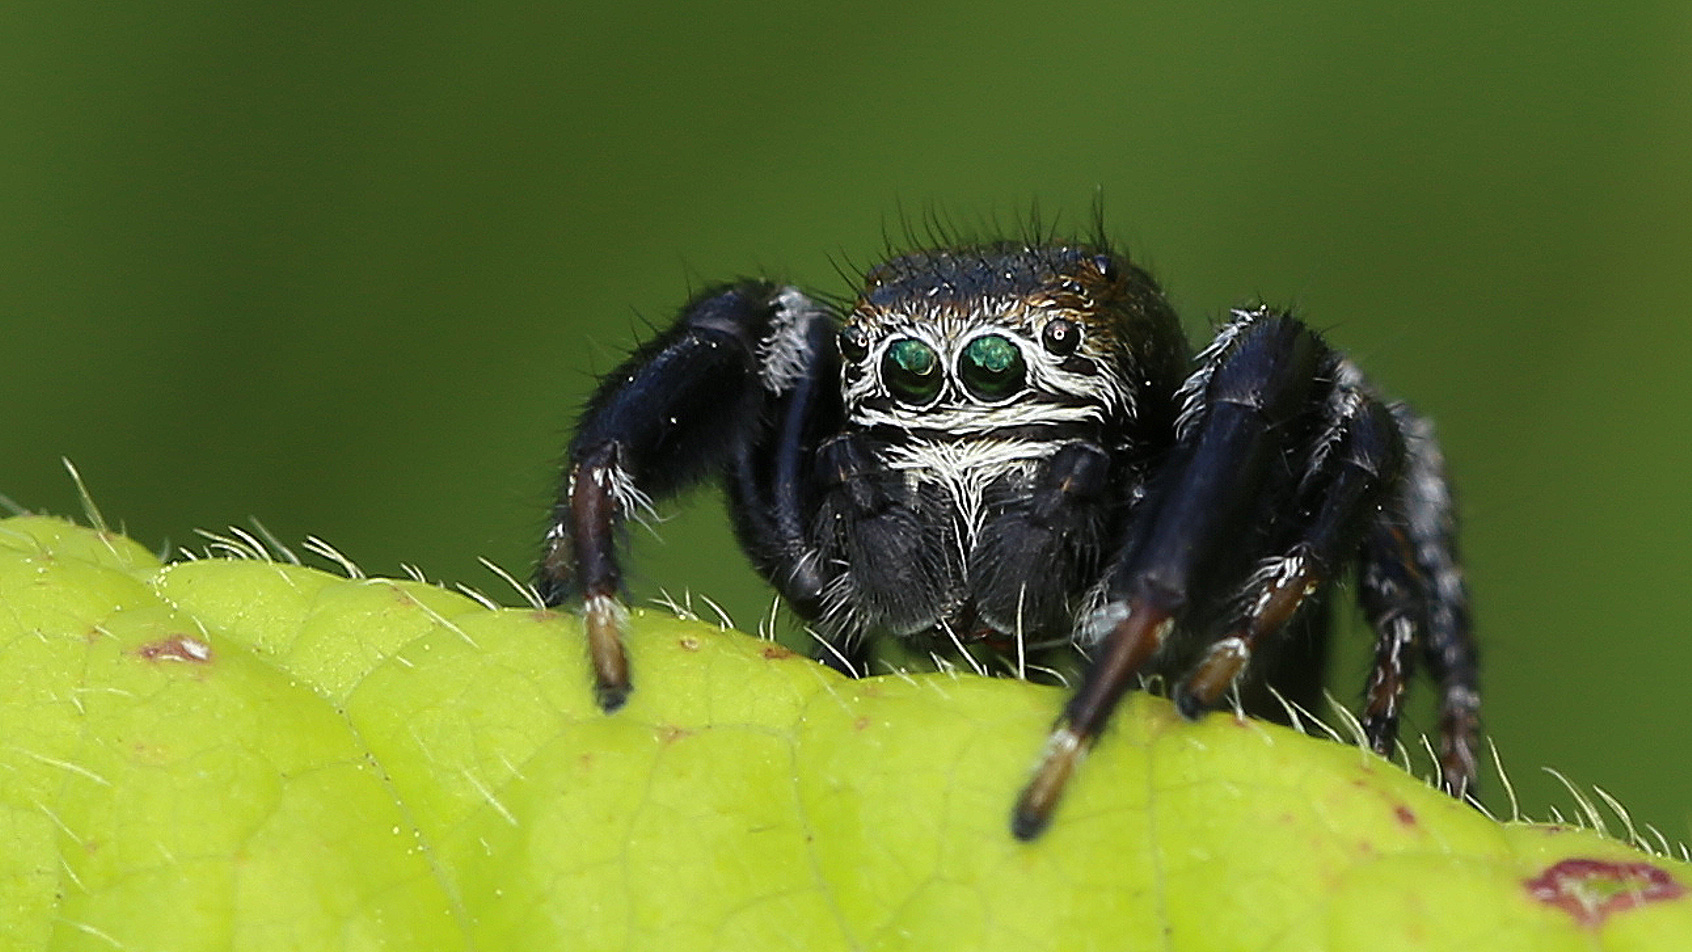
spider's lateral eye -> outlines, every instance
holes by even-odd
[[[839,350],[842,356],[852,362],[860,361],[867,355],[869,346],[868,334],[860,327],[853,325],[848,325],[840,330],[838,337]]]
[[[1046,323],[1041,332],[1041,343],[1046,350],[1056,356],[1069,356],[1077,350],[1081,339],[1081,330],[1077,324],[1064,318],[1054,318]]]
[[[1099,254],[1094,256],[1093,261],[1094,266],[1100,275],[1108,279],[1115,278],[1117,271],[1117,266],[1113,257],[1107,254]]]
[[[976,338],[965,347],[960,358],[959,375],[966,388],[974,395],[983,399],[999,399],[1023,387],[1026,369],[1021,350],[1011,341],[1002,335],[990,334]]]
[[[884,380],[894,396],[903,402],[918,404],[927,402],[937,395],[943,383],[938,354],[929,345],[913,338],[902,338],[889,345],[882,360],[882,372]]]

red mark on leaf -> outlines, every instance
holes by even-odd
[[[178,635],[144,644],[135,649],[135,655],[143,660],[155,662],[166,661],[179,661],[203,664],[212,662],[212,652],[210,646],[204,641],[185,635]]]
[[[1533,899],[1562,909],[1588,928],[1596,928],[1610,915],[1648,903],[1680,898],[1687,890],[1663,869],[1644,862],[1623,863],[1586,859],[1568,859],[1551,866],[1541,876],[1524,881],[1524,885]]]
[[[1417,818],[1414,812],[1405,805],[1400,804],[1395,806],[1395,814],[1398,821],[1402,825],[1408,827],[1413,827],[1417,825]]]
[[[796,653],[789,649],[776,645],[770,645],[763,648],[762,652],[763,656],[767,660],[780,660],[794,657]]]

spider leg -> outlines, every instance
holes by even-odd
[[[1442,786],[1453,795],[1464,799],[1473,792],[1477,772],[1479,737],[1478,649],[1471,633],[1467,591],[1457,554],[1455,509],[1441,454],[1430,424],[1405,407],[1397,406],[1394,410],[1407,441],[1407,469],[1400,500],[1409,543],[1424,584],[1426,631],[1423,656],[1431,675],[1439,685],[1439,719]]]
[[[1425,627],[1425,582],[1418,567],[1399,512],[1388,508],[1374,519],[1362,547],[1358,598],[1366,619],[1376,634],[1375,655],[1364,694],[1365,705],[1361,720],[1364,736],[1371,749],[1385,757],[1391,757],[1397,738],[1402,701],[1415,664],[1415,650],[1423,644]]]
[[[1239,625],[1212,643],[1200,661],[1175,690],[1174,701],[1184,717],[1195,718],[1214,705],[1246,668],[1257,645],[1281,631],[1308,598],[1335,578],[1354,559],[1364,528],[1373,522],[1371,516],[1401,477],[1404,449],[1397,422],[1387,408],[1368,394],[1350,364],[1340,360],[1323,432],[1316,440],[1312,466],[1303,476],[1295,512],[1312,514],[1295,531],[1297,537],[1276,556],[1262,563],[1244,590],[1246,611]],[[1390,711],[1396,717],[1398,696],[1402,693],[1403,677],[1396,677],[1391,684]],[[1403,627],[1404,647],[1416,630],[1413,623]],[[1370,712],[1375,711],[1375,696],[1372,692]]]
[[[629,667],[621,641],[626,614],[621,598],[622,576],[616,551],[620,527],[654,498],[669,495],[725,468],[752,443],[770,396],[790,389],[803,363],[803,339],[792,330],[825,319],[823,311],[798,292],[754,281],[707,290],[687,305],[671,328],[638,350],[604,380],[586,407],[568,452],[568,467],[536,571],[534,584],[548,606],[579,596],[583,600],[587,638],[598,704],[609,713],[624,704],[630,689]]]
[[[843,414],[839,388],[839,356],[831,341],[835,321],[818,309],[804,321],[777,330],[788,338],[787,349],[794,355],[785,390],[774,396],[764,414],[767,424],[747,452],[740,455],[727,479],[730,509],[740,541],[756,569],[779,591],[796,614],[809,623],[823,614],[823,593],[836,571],[821,555],[810,532],[818,503],[818,474],[825,466],[820,448],[831,434],[838,432]],[[815,656],[825,664],[853,677],[863,674],[866,666],[863,641],[831,632],[825,636]]]
[[[1209,580],[1228,543],[1245,532],[1265,489],[1275,484],[1301,417],[1308,415],[1313,390],[1328,351],[1315,335],[1293,318],[1260,309],[1238,313],[1200,357],[1200,367],[1182,389],[1190,407],[1178,425],[1179,444],[1161,479],[1141,505],[1125,553],[1106,579],[1106,602],[1083,623],[1079,641],[1100,643],[1081,685],[1057,722],[1033,777],[1023,791],[1013,813],[1012,832],[1021,839],[1032,839],[1047,825],[1071,774],[1136,676],[1185,613],[1195,590]]]

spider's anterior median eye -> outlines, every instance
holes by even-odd
[[[913,338],[903,338],[892,343],[886,350],[882,363],[882,373],[887,386],[896,398],[907,403],[924,403],[932,399],[939,391],[943,382],[938,355],[929,345]]]
[[[990,400],[1004,397],[1023,387],[1026,368],[1020,349],[1006,337],[994,333],[976,338],[965,347],[960,359],[959,374],[966,388],[978,398]]]

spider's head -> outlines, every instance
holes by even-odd
[[[872,270],[839,335],[843,387],[848,415],[859,424],[981,432],[1008,427],[1098,421],[1134,410],[1134,390],[1129,378],[1133,321],[1149,301],[1162,307],[1162,297],[1145,273],[1099,249],[1076,245],[997,244],[980,247],[915,253],[896,258]]]

